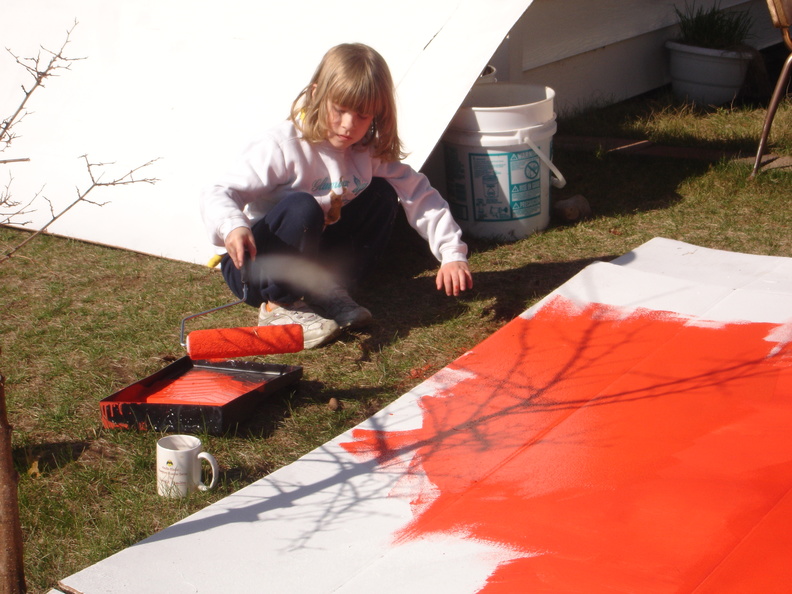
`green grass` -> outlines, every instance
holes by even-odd
[[[706,148],[755,155],[765,116],[766,100],[759,105],[746,103],[733,107],[728,106],[705,108],[675,101],[669,89],[665,88],[637,99],[581,113],[559,122],[559,134],[624,138],[640,140],[649,140],[660,145]],[[792,116],[789,112],[792,107],[789,102],[782,102],[772,125],[771,134],[772,148],[783,155],[792,152]],[[769,84],[766,80],[760,87]]]
[[[421,240],[400,220],[390,249],[378,273],[355,294],[373,312],[377,322],[370,330],[346,335],[326,348],[265,359],[304,366],[304,378],[295,389],[270,397],[245,424],[224,436],[201,436],[222,467],[218,490],[175,501],[157,497],[154,482],[155,433],[102,429],[98,401],[164,366],[184,353],[177,332],[182,317],[232,300],[219,274],[201,267],[50,236],[39,237],[0,269],[0,370],[5,375],[10,420],[14,426],[14,456],[21,479],[19,490],[29,591],[44,592],[63,578],[128,546],[279,468],[361,421],[465,352],[593,261],[616,257],[659,235],[717,249],[792,257],[789,197],[792,172],[782,169],[767,171],[749,182],[750,163],[731,161],[706,162],[593,151],[571,152],[556,150],[555,161],[569,182],[554,198],[582,194],[592,203],[594,217],[574,225],[553,224],[546,230],[511,244],[471,241],[475,289],[458,299],[448,298],[434,290],[435,263]],[[560,121],[559,134],[647,139],[666,145],[755,152],[765,111],[751,106],[705,111],[675,104],[661,93]],[[189,329],[255,324],[255,311],[243,305],[192,322]],[[785,103],[774,122],[771,150],[790,156],[792,113]],[[27,234],[0,227],[0,249],[17,244]],[[338,411],[327,405],[332,397],[342,402]]]

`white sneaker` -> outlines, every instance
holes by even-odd
[[[327,317],[331,318],[342,328],[359,328],[368,325],[372,321],[373,317],[369,310],[355,302],[349,295],[346,290],[337,285],[325,293],[311,296],[310,303],[319,307]]]
[[[294,324],[302,325],[304,338],[304,349],[310,349],[323,345],[335,338],[341,333],[341,328],[334,320],[325,318],[319,315],[303,301],[299,300],[291,304],[264,303],[260,306],[259,321],[259,326]]]

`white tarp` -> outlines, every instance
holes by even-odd
[[[0,165],[0,188],[9,185],[15,201],[25,202],[40,192],[58,213],[91,184],[82,155],[87,154],[92,163],[115,163],[103,169],[107,182],[153,159],[160,159],[138,174],[159,182],[102,189],[88,198],[106,205],[81,204],[49,229],[54,233],[184,261],[205,263],[212,251],[201,225],[196,204],[200,188],[214,179],[257,131],[284,119],[295,96],[304,87],[325,51],[340,42],[364,42],[376,48],[388,61],[398,88],[401,136],[411,154],[407,161],[416,169],[422,166],[472,84],[531,0],[445,0],[390,3],[353,0],[342,4],[309,0],[300,3],[192,0],[109,2],[99,0],[4,0],[0,22],[0,43],[21,58],[35,57],[41,47],[57,52],[77,20],[64,56],[77,59],[33,94],[26,109],[31,112],[15,129],[19,136],[0,159],[30,158],[29,162]],[[10,117],[33,81],[6,51],[0,57],[0,118]],[[50,205],[40,197],[34,202],[35,213],[16,219],[36,229],[51,219]]]
[[[137,592],[177,594],[191,592],[423,592],[474,593],[492,584],[496,591],[530,592],[535,580],[549,579],[543,591],[586,591],[611,587],[612,591],[648,591],[672,561],[679,571],[667,572],[668,591],[690,591],[719,564],[700,560],[716,549],[718,561],[728,557],[746,532],[769,546],[783,568],[790,547],[767,539],[767,531],[752,532],[754,524],[789,486],[788,444],[790,344],[792,323],[792,259],[730,253],[657,238],[610,263],[594,263],[481,344],[355,428],[283,468],[137,544],[61,581],[62,590],[87,594]],[[664,369],[659,352],[681,353],[681,361],[717,362],[716,349],[699,351],[670,340],[685,326],[711,329],[710,346],[756,324],[762,356],[716,364],[716,372],[699,375],[695,364],[675,381],[678,369]],[[679,508],[705,527],[700,536],[707,543],[680,554],[678,544],[692,538],[684,521],[671,526],[648,521],[639,510],[649,504],[657,515]],[[707,515],[685,496],[676,501],[672,494],[685,487],[699,493],[708,484],[728,506],[719,508],[724,517],[707,524]],[[522,372],[539,356],[551,362],[558,352],[562,370],[545,385],[540,369],[524,377]],[[622,325],[631,338],[615,358],[614,372],[602,362],[624,337],[609,330]],[[634,441],[646,450],[626,469],[612,451],[634,451]],[[575,304],[582,324],[553,312],[560,300]],[[739,465],[729,489],[707,478]],[[623,390],[619,382],[630,376],[648,384],[648,391]],[[556,343],[544,343],[536,325],[543,316]],[[783,449],[756,443],[754,430],[777,440]],[[603,331],[583,313],[595,304]],[[579,546],[591,540],[596,553],[579,554]],[[653,333],[669,320],[675,329],[669,334]],[[640,439],[653,423],[659,438]],[[721,425],[711,422],[717,410],[725,410]],[[780,420],[772,428],[758,411]],[[689,440],[678,426],[697,428]],[[624,561],[625,546],[638,560]],[[744,572],[745,566],[731,559],[731,567]],[[774,480],[761,479],[769,467]],[[713,406],[696,408],[701,398]],[[711,499],[698,502],[709,511]],[[756,493],[745,504],[744,492]],[[522,563],[526,569],[508,573]]]

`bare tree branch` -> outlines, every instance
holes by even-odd
[[[67,30],[66,37],[58,51],[51,51],[42,46],[37,56],[29,58],[21,58],[6,48],[18,64],[22,66],[33,79],[33,84],[29,89],[22,85],[23,96],[21,102],[12,115],[0,122],[0,152],[5,151],[18,136],[14,131],[14,127],[20,123],[30,112],[26,111],[26,106],[33,93],[39,88],[43,88],[45,80],[56,75],[58,70],[69,70],[72,62],[84,58],[70,58],[63,55],[70,40],[71,34],[78,23],[76,19],[71,28]],[[29,221],[20,221],[16,218],[34,212],[28,208],[40,196],[41,191],[37,192],[26,204],[13,200],[10,189],[12,178],[9,173],[9,183],[0,190],[0,224],[13,224],[22,225],[29,224]],[[28,157],[0,159],[0,165],[30,161]]]
[[[13,177],[9,171],[8,181],[6,185],[0,189],[0,205],[5,209],[11,209],[6,212],[0,212],[0,225],[14,224],[22,226],[29,224],[32,221],[23,221],[17,220],[17,217],[23,216],[35,211],[29,208],[34,201],[40,196],[43,189],[38,191],[28,202],[24,204],[13,199],[11,192],[11,186],[13,181]]]
[[[69,70],[72,62],[84,59],[85,58],[69,58],[64,55],[65,50],[70,41],[70,36],[78,23],[76,19],[71,28],[67,30],[66,37],[61,47],[57,52],[46,49],[43,45],[35,58],[21,58],[15,54],[8,48],[5,49],[14,57],[15,61],[25,69],[31,76],[34,82],[29,89],[22,85],[23,96],[22,101],[13,114],[0,124],[0,152],[6,150],[11,143],[17,136],[13,131],[13,127],[17,124],[27,115],[26,104],[34,92],[39,88],[44,86],[44,82],[49,78],[57,75],[57,70]]]
[[[153,184],[160,180],[155,178],[145,177],[136,177],[137,173],[144,168],[149,166],[160,159],[154,159],[130,170],[122,176],[106,182],[101,181],[103,173],[97,174],[96,169],[110,164],[104,163],[91,163],[86,154],[80,158],[84,159],[91,182],[90,186],[84,190],[77,189],[77,198],[57,214],[52,211],[52,217],[47,223],[24,240],[0,256],[0,264],[4,263],[29,242],[42,233],[50,226],[78,204],[84,202],[98,206],[105,206],[106,202],[102,203],[90,200],[86,197],[96,188],[144,183]]]

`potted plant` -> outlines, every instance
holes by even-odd
[[[743,11],[724,11],[717,3],[708,8],[685,4],[685,9],[674,8],[679,22],[680,38],[665,42],[670,56],[670,70],[673,91],[678,97],[703,105],[721,105],[734,100],[743,84],[748,67],[754,53],[746,44],[753,23],[750,15]]]

